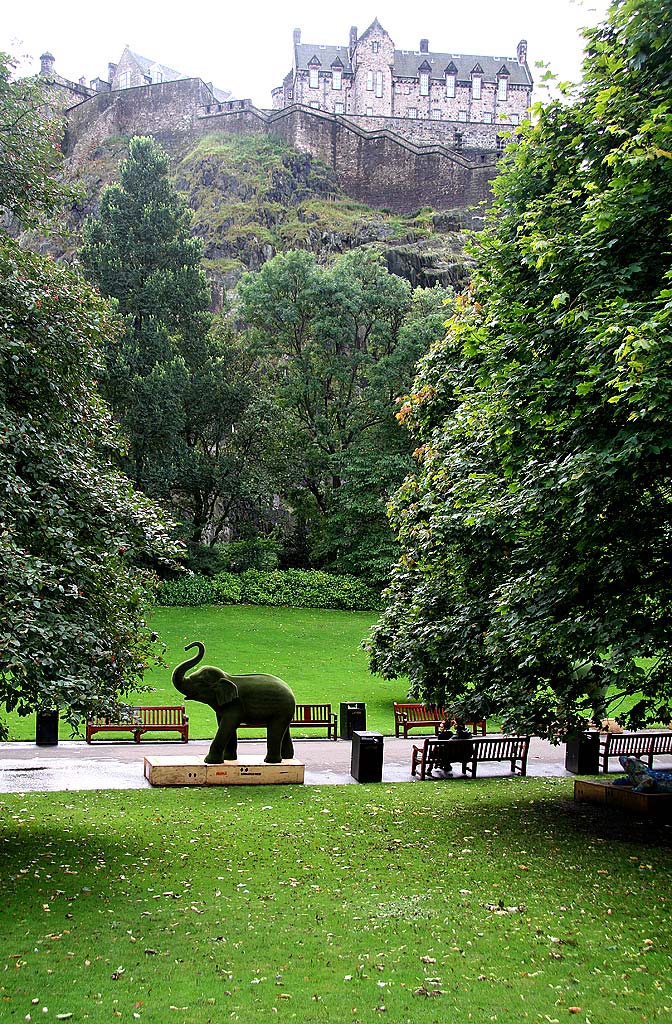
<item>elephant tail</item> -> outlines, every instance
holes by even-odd
[[[172,680],[173,684],[180,692],[184,692],[181,685],[184,680],[185,674],[202,660],[204,656],[205,650],[204,644],[198,640],[187,645],[184,649],[188,651],[194,648],[197,648],[197,653],[174,668],[172,675]]]

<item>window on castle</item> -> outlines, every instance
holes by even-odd
[[[315,101],[311,101],[310,106],[311,108],[315,109],[319,109],[319,102]]]
[[[408,118],[413,119],[417,119],[418,115],[418,110],[414,107],[410,107],[412,108],[408,108],[407,113]]]
[[[379,45],[380,47],[379,41],[373,41],[372,44],[372,52],[374,53],[378,53],[379,51]]]
[[[335,114],[344,114],[344,102],[337,101],[334,106],[334,110]]]
[[[441,118],[441,110],[438,108],[432,108],[431,113],[431,119],[436,120],[440,120]]]
[[[319,71],[315,68],[310,68],[309,71],[309,87],[316,90],[319,86]]]
[[[480,75],[476,75],[472,77],[472,98],[476,100],[480,100],[482,91],[482,79]]]
[[[497,99],[500,101],[506,101],[508,97],[508,77],[502,77],[498,79],[498,86]]]
[[[130,88],[131,84],[131,75],[130,71],[125,71],[120,74],[119,79],[119,87],[122,89]]]
[[[342,87],[342,73],[341,69],[335,68],[332,71],[332,89],[341,91]]]
[[[373,115],[373,109],[371,106],[367,106],[365,112],[367,117],[369,117]]]
[[[483,113],[483,122],[486,123],[492,123],[493,121],[493,117],[492,112],[487,112],[487,111]]]
[[[376,97],[382,97],[383,93],[383,75],[382,71],[376,71],[375,76],[375,93]]]
[[[517,125],[520,123],[520,119],[519,114],[515,113],[511,113],[509,116],[512,124]]]
[[[456,94],[456,74],[446,74],[445,85],[446,83],[446,98],[454,98]]]
[[[458,121],[462,122],[466,122],[467,120],[467,111],[465,110],[462,110],[458,111]]]
[[[367,86],[366,84],[367,91],[373,91],[374,87],[374,77],[373,70],[368,70],[367,73]]]
[[[429,72],[424,71],[421,72],[419,77],[420,89],[420,96],[429,96],[430,77]]]

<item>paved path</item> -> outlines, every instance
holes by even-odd
[[[80,741],[65,741],[51,747],[37,746],[32,742],[9,742],[0,744],[0,792],[22,792],[115,789],[152,788],[143,776],[144,757],[152,755],[178,757],[182,754],[201,756],[207,752],[209,741],[198,740],[187,743],[166,741],[113,741],[95,740],[90,744]],[[315,785],[356,783],[351,774],[351,742],[343,740],[298,739],[294,741],[296,758],[305,764],[305,783]],[[572,776],[564,767],[565,745],[554,746],[545,740],[532,737],[528,759],[528,776]],[[413,740],[384,737],[383,782],[412,782],[410,768]],[[243,739],[239,741],[239,752],[246,754],[265,754],[265,741]],[[506,774],[507,764],[485,763],[478,767],[479,778]]]

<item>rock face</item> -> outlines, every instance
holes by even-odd
[[[160,139],[171,158],[176,186],[185,197],[193,213],[193,233],[203,241],[204,267],[213,287],[213,308],[221,307],[244,271],[256,271],[277,253],[297,248],[306,249],[326,258],[364,245],[382,253],[390,271],[408,279],[413,286],[451,285],[459,289],[469,277],[469,261],[463,253],[466,232],[477,225],[478,218],[464,210],[436,212],[424,207],[409,217],[371,208],[343,193],[333,169],[308,153],[296,151],[281,139],[266,135],[238,136],[226,133],[192,137],[183,134]],[[118,163],[126,155],[128,138],[118,136],[95,140],[84,159],[80,143],[76,159],[66,163],[66,172],[81,192],[67,219],[67,231],[48,240],[50,252],[68,259],[76,250],[83,220],[96,211],[102,187],[118,178]]]

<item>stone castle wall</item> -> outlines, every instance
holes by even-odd
[[[150,135],[170,149],[206,134],[222,131],[237,134],[277,134],[298,150],[311,153],[333,168],[345,193],[371,206],[408,214],[425,205],[443,209],[475,205],[490,198],[490,182],[495,175],[497,132],[493,125],[446,122],[423,123],[400,118],[341,117],[297,105],[274,112],[259,111],[246,101],[217,104],[207,86],[195,78],[97,94],[69,110],[66,151],[75,169],[110,136]],[[456,147],[455,132],[461,132],[460,147]]]

